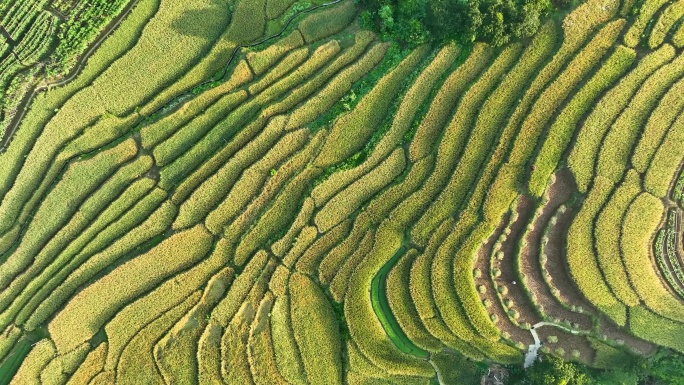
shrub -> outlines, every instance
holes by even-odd
[[[558,343],[558,337],[554,335],[552,335],[547,337],[547,342],[553,344]]]

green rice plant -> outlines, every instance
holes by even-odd
[[[241,45],[251,43],[264,35],[266,24],[266,17],[265,12],[267,0],[263,0],[245,1],[241,0],[237,4],[231,16],[231,21],[226,34],[227,39],[237,45]]]
[[[311,150],[316,148],[316,139],[321,139],[315,137],[313,141],[309,143],[307,147],[291,158],[275,171],[266,182],[261,191],[257,196],[248,203],[244,209],[239,211],[239,215],[235,219],[226,216],[226,210],[232,211],[231,203],[227,201],[222,202],[216,210],[210,214],[206,221],[213,231],[219,233],[225,228],[224,236],[231,239],[242,236],[263,212],[265,208],[269,207],[276,198],[278,193],[294,178],[299,174],[304,174],[307,176],[301,176],[297,178],[307,178],[314,174],[316,175],[321,171],[316,168],[304,167],[310,159]],[[299,179],[301,182],[305,179]]]
[[[192,267],[159,284],[155,289],[141,297],[134,300],[121,310],[105,325],[104,329],[107,334],[109,344],[105,369],[114,371],[124,349],[129,342],[142,328],[164,313],[181,303],[196,291],[201,290],[224,265],[228,261],[231,253],[224,244],[216,246],[213,252],[204,260]],[[207,299],[202,298],[204,302],[208,301],[213,303],[218,301],[211,298]],[[212,294],[205,291],[205,297]],[[178,282],[184,283],[180,286]]]
[[[494,227],[498,223],[500,217],[509,207],[515,195],[517,195],[518,172],[515,167],[508,164],[502,166],[501,163],[509,151],[512,144],[516,142],[515,137],[518,127],[511,119],[507,125],[505,120],[515,104],[518,96],[523,90],[527,81],[534,74],[553,51],[557,39],[556,26],[552,23],[547,23],[539,32],[524,51],[515,66],[503,79],[500,84],[488,98],[478,115],[473,135],[485,135],[479,132],[486,132],[490,135],[504,126],[497,139],[497,144],[481,172],[479,179],[472,192],[466,209],[476,213],[483,205],[484,215]]]
[[[210,317],[218,326],[225,327],[235,315],[244,301],[252,287],[264,270],[269,260],[268,254],[262,251],[256,254],[245,266],[241,273],[236,276],[232,284],[231,288],[224,297],[212,311]],[[222,247],[227,248],[233,247],[228,242],[224,242]]]
[[[337,194],[321,208],[314,217],[314,221],[320,232],[326,232],[362,206],[365,201],[369,200],[383,188],[390,183],[404,170],[406,163],[403,149],[397,149],[384,161],[373,170],[353,183]]]
[[[430,271],[433,282],[432,288],[435,301],[445,322],[457,336],[469,343],[487,356],[499,362],[514,362],[518,360],[518,352],[500,341],[500,334],[479,298],[472,274],[474,257],[481,242],[493,231],[493,227],[485,225],[477,227],[469,236],[464,233],[473,227],[477,222],[476,216],[466,212],[461,215],[458,223],[438,249]],[[458,324],[452,323],[457,319],[462,319]],[[467,237],[464,243],[460,243],[463,237]]]
[[[332,40],[320,46],[312,53],[311,58],[301,66],[294,70],[291,75],[280,81],[273,86],[274,94],[279,95],[285,91],[289,92],[278,100],[274,98],[265,101],[263,113],[268,116],[272,116],[286,113],[295,115],[300,108],[296,108],[299,103],[306,104],[308,96],[320,89],[331,76],[338,70],[337,66],[349,59],[350,54],[360,54],[360,49],[355,46],[346,51],[333,61],[333,57],[339,54],[341,50],[341,46],[337,40]],[[288,124],[288,130],[293,129]]]
[[[141,144],[146,149],[152,149],[173,135],[176,131],[185,126],[199,115],[207,115],[206,110],[214,110],[216,103],[224,103],[232,97],[225,97],[229,92],[235,96],[244,94],[235,89],[253,80],[253,75],[246,61],[241,59],[236,65],[227,81],[216,87],[205,91],[181,105],[178,109],[150,124],[144,125],[140,130]]]
[[[267,20],[272,20],[277,18],[282,15],[285,11],[289,9],[296,0],[267,0],[266,9]]]
[[[321,242],[325,236],[321,237],[321,239],[317,239],[319,234],[315,226],[307,226],[301,230],[293,243],[292,247],[282,259],[282,265],[288,269],[291,269],[302,255],[304,254],[315,241]]]
[[[223,334],[220,339],[220,349],[221,353],[220,360],[220,373],[224,383],[229,378],[240,383],[253,383],[254,381],[251,375],[247,353],[247,349],[249,326],[253,320],[254,314],[254,304],[258,299],[254,298],[250,298],[245,301],[227,326],[223,330]]]
[[[160,143],[156,144],[153,151],[155,162],[160,168],[171,163],[180,156],[197,141],[199,140],[228,114],[236,109],[246,101],[248,97],[248,93],[244,90],[240,90],[222,97],[214,103],[207,107],[205,111],[196,115],[192,120],[184,122],[182,126],[177,128],[171,135]],[[167,127],[173,127],[170,120]],[[156,129],[161,128],[154,125],[150,125]]]
[[[416,163],[412,164],[410,169],[401,183],[392,185],[385,189],[374,199],[366,206],[365,211],[371,218],[374,223],[380,223],[386,219],[399,223],[403,223],[403,217],[396,218],[392,212],[398,210],[400,204],[421,187],[430,174],[434,165],[434,159],[431,155],[417,161]]]
[[[252,288],[247,295],[242,303],[236,304],[241,306],[224,329],[221,341],[221,352],[223,352],[221,358],[221,374],[224,383],[235,380],[239,381],[239,383],[253,383],[253,380],[250,368],[248,354],[248,348],[250,324],[255,320],[255,311],[267,293],[267,285],[271,275],[276,265],[275,261],[270,260],[262,273],[253,284]]]
[[[671,42],[675,47],[680,48],[684,47],[684,26],[680,24],[676,29],[672,35],[671,40]]]
[[[475,258],[482,243],[491,234],[494,229],[493,225],[487,224],[480,224],[466,239],[456,252],[454,257],[452,278],[458,296],[470,323],[474,326],[477,333],[488,341],[480,340],[477,345],[481,350],[494,359],[501,362],[513,362],[517,359],[516,352],[500,340],[500,332],[492,322],[487,311],[483,305],[477,292],[475,283],[472,273]]]
[[[217,171],[239,149],[255,136],[265,126],[267,121],[276,114],[277,109],[266,109],[255,119],[251,119],[260,107],[273,101],[280,95],[290,90],[295,83],[304,81],[333,55],[337,53],[339,48],[336,44],[321,46],[312,56],[312,60],[307,61],[295,71],[269,88],[254,99],[239,108],[211,131],[198,143],[172,164],[162,171],[161,178],[162,185],[170,185],[178,182],[198,167],[200,168],[192,174],[178,187],[174,196],[174,201],[178,202],[184,200],[191,191]],[[299,99],[290,99],[290,103],[298,103]],[[226,142],[226,138],[234,138],[230,142]],[[251,120],[247,127],[242,126]]]
[[[684,307],[666,288],[661,281],[651,259],[653,234],[658,230],[665,211],[661,200],[648,193],[642,193],[634,200],[626,214],[622,223],[621,249],[624,257],[626,270],[635,290],[646,306],[657,314],[676,321],[682,320],[684,316]]]
[[[306,384],[306,374],[302,363],[301,354],[297,345],[294,335],[290,313],[290,299],[289,295],[277,296],[273,306],[270,319],[274,353],[277,367],[279,371],[290,383],[300,385]]]
[[[257,76],[261,76],[276,63],[286,54],[304,45],[304,41],[300,32],[295,30],[282,39],[263,50],[258,52],[250,52],[246,54],[246,58],[249,64],[249,66]]]
[[[83,343],[72,351],[55,357],[40,371],[40,383],[66,383],[72,373],[74,373],[84,360],[91,349],[90,343]]]
[[[367,231],[361,241],[353,252],[349,255],[341,266],[335,271],[334,278],[330,281],[329,288],[331,294],[334,300],[339,303],[343,302],[348,286],[349,278],[358,265],[370,251],[372,247],[375,233],[372,231]]]
[[[359,103],[353,110],[336,120],[320,153],[314,162],[317,166],[328,167],[343,161],[356,153],[371,139],[373,133],[385,117],[393,99],[385,96],[400,93],[401,80],[409,76],[419,65],[427,53],[427,47],[422,47],[415,50],[389,73],[382,78],[378,83]]]
[[[71,376],[66,383],[68,385],[76,385],[90,382],[96,375],[102,371],[107,351],[107,343],[103,342],[88,353],[83,362],[79,365],[77,369]]]
[[[93,158],[72,164],[64,174],[61,180],[39,207],[23,238],[23,241],[14,253],[8,257],[0,267],[0,287],[7,287],[16,274],[32,264],[32,258],[40,249],[68,220],[74,213],[80,203],[96,190],[98,186],[114,173],[120,164],[130,159],[136,154],[137,150],[133,141],[127,141],[112,149],[104,152]],[[0,217],[9,211],[2,209],[8,207],[4,205],[0,207]]]
[[[278,370],[273,349],[273,340],[271,332],[271,328],[270,313],[272,309],[274,298],[273,294],[268,292],[260,304],[256,313],[255,318],[250,327],[248,343],[248,356],[252,375],[256,383],[271,384],[288,384],[287,380],[282,376]]]
[[[441,317],[433,296],[431,269],[435,253],[442,241],[454,227],[453,220],[446,220],[437,230],[429,242],[423,253],[416,258],[411,266],[409,284],[409,289],[412,301],[419,316],[420,321],[428,332],[442,343],[449,347],[458,351],[475,360],[485,359],[485,355],[472,345],[454,335]]]
[[[443,345],[440,341],[430,334],[421,322],[414,304],[412,303],[410,289],[406,282],[410,282],[411,267],[415,259],[419,254],[416,250],[409,250],[397,263],[392,269],[387,277],[387,298],[393,314],[402,330],[406,333],[407,337],[420,348],[430,351],[438,351],[442,349]]]
[[[641,182],[639,174],[633,168],[627,174],[620,186],[614,192],[597,217],[594,229],[594,236],[599,266],[608,285],[617,298],[628,307],[639,306],[639,298],[632,288],[628,279],[620,249],[620,232],[616,230],[616,224],[621,223],[630,204],[641,191]]]
[[[273,69],[268,72],[255,83],[248,87],[249,91],[252,95],[258,94],[289,72],[296,68],[309,57],[309,51],[308,47],[293,50],[278,63]]]
[[[658,104],[652,112],[645,126],[642,134],[632,155],[631,161],[635,169],[642,173],[646,172],[664,138],[680,112],[684,107],[684,101],[680,96],[684,90],[684,80],[680,80],[675,83],[659,101]]]
[[[203,227],[199,226],[189,230],[173,235],[148,252],[121,265],[104,277],[80,292],[53,318],[48,327],[59,352],[69,351],[82,342],[91,338],[108,319],[128,302],[170,276],[201,260],[209,252],[212,241],[210,234]],[[116,291],[109,290],[112,286],[123,288]]]
[[[204,288],[201,298],[198,303],[177,322],[162,339],[157,342],[154,349],[154,355],[162,375],[166,381],[181,381],[194,384],[198,379],[197,367],[197,344],[202,332],[209,322],[209,314],[213,308],[223,297],[229,288],[235,274],[233,268],[225,267],[211,277]],[[219,253],[223,259],[230,250],[222,245],[224,241],[220,239],[212,257]]]
[[[237,265],[243,265],[254,252],[265,245],[272,243],[272,234],[290,226],[296,215],[296,211],[292,208],[299,208],[304,197],[307,187],[320,172],[320,170],[313,168],[308,168],[292,180],[283,190],[270,208],[258,219],[249,232],[247,232],[242,240],[238,245],[235,254],[234,260]]]
[[[272,120],[266,127],[263,132],[236,152],[235,156],[212,176],[201,184],[180,207],[179,215],[174,224],[174,228],[182,228],[191,226],[205,218],[208,213],[217,206],[225,196],[227,190],[240,179],[242,171],[259,159],[276,143],[281,134],[285,119],[279,118]]]
[[[584,85],[563,108],[551,126],[538,155],[537,155],[530,179],[529,188],[534,195],[541,196],[545,188],[548,179],[555,169],[570,141],[581,118],[588,112],[602,92],[603,92],[627,72],[636,58],[636,51],[619,45],[601,67]]]
[[[206,0],[189,3],[182,1],[162,2],[154,17],[147,25],[137,44],[121,58],[115,62],[94,81],[93,88],[106,110],[119,116],[124,116],[140,106],[186,71],[211,48],[212,43],[218,39],[228,20],[227,4],[216,3]],[[232,16],[230,29],[250,34],[257,32],[252,22],[258,20],[253,12],[249,13],[251,22],[245,23],[241,20],[238,10],[245,7],[238,7]],[[177,19],[178,15],[186,15],[180,24]],[[250,4],[264,3],[260,1],[240,2]]]
[[[676,322],[660,316],[640,306],[633,308],[630,312],[630,331],[635,335],[648,341],[677,350],[679,353],[684,352],[684,344],[681,338],[677,338],[684,330],[684,325],[680,322]]]
[[[623,174],[641,130],[634,127],[644,127],[648,116],[662,96],[673,83],[684,74],[684,56],[681,55],[670,63],[665,65],[653,73],[653,75],[644,82],[641,88],[634,96],[625,110],[617,119],[604,139],[599,154],[596,170],[597,174],[605,176],[617,182]]]
[[[597,160],[599,151],[604,137],[615,120],[628,104],[634,94],[645,80],[658,69],[673,58],[675,54],[674,49],[668,45],[664,46],[640,60],[636,68],[628,74],[614,87],[608,91],[594,107],[592,111],[585,120],[579,132],[574,146],[568,157],[568,164],[575,177],[580,192],[586,192],[590,183],[594,176],[594,165]]]
[[[291,277],[289,283],[289,292],[291,304],[290,309],[290,316],[295,339],[301,355],[302,362],[307,378],[311,383],[322,384],[337,384],[342,382],[343,369],[341,339],[339,333],[339,327],[337,319],[331,305],[320,288],[304,275],[299,273],[294,273]]]
[[[434,373],[432,367],[425,361],[401,352],[390,340],[373,310],[368,292],[368,288],[374,276],[383,264],[392,257],[401,246],[401,236],[400,232],[390,228],[387,224],[382,224],[376,233],[374,247],[350,278],[349,286],[344,303],[344,313],[352,340],[356,343],[363,354],[376,365],[392,374],[431,377]]]
[[[318,271],[318,277],[320,282],[328,286],[334,278],[337,272],[344,264],[351,254],[356,250],[357,246],[362,240],[366,233],[369,231],[370,225],[369,217],[363,213],[360,213],[351,227],[351,221],[345,221],[326,234],[326,236],[333,232],[341,232],[334,244],[330,245],[327,251],[323,253],[319,251],[317,256],[320,263],[317,267],[313,266],[309,269],[312,272]]]
[[[271,245],[271,251],[278,257],[283,258],[285,254],[289,252],[298,238],[297,234],[300,233],[312,217],[315,206],[312,198],[309,197],[304,199],[304,201],[300,210],[292,224],[285,234],[277,241]]]
[[[409,157],[411,161],[415,162],[431,153],[440,134],[440,130],[447,125],[453,113],[454,103],[467,88],[470,84],[489,64],[493,51],[483,44],[477,44],[462,64],[448,76],[432,101],[425,116],[420,123],[409,148]]]
[[[160,172],[160,186],[170,188],[177,184],[172,200],[179,205],[184,201],[203,183],[225,165],[234,154],[257,136],[266,127],[268,120],[262,116],[254,117],[256,106],[249,103],[240,107],[212,130],[199,142],[192,148],[171,164],[163,168]],[[226,137],[233,139],[228,142]],[[243,124],[247,124],[246,128]]]
[[[0,158],[3,166],[0,170],[0,196],[2,196],[14,181],[24,159],[36,142],[38,136],[46,126],[47,122],[54,116],[62,116],[59,111],[66,101],[78,91],[90,84],[93,80],[115,60],[134,45],[141,31],[157,10],[160,0],[141,0],[121,24],[100,46],[97,51],[92,54],[76,79],[59,88],[52,88],[47,92],[36,95],[30,109],[20,124],[20,128],[13,135],[12,144],[5,153],[0,154]],[[81,116],[87,122],[93,120],[91,112],[101,110],[100,106],[95,105],[93,111],[84,110]],[[70,123],[69,128],[82,128],[82,122],[75,121],[76,125]],[[66,132],[65,125],[59,129]],[[72,106],[72,102],[67,105]]]
[[[654,49],[658,47],[664,42],[666,35],[670,32],[680,18],[684,17],[684,2],[680,1],[675,2],[675,3],[668,5],[658,18],[656,22],[652,27],[648,40],[648,44],[651,49]]]
[[[297,261],[295,265],[295,270],[311,277],[315,277],[324,258],[328,259],[328,253],[332,250],[337,250],[336,246],[345,239],[345,242],[341,244],[350,247],[345,237],[349,233],[351,225],[351,220],[345,220],[317,239],[311,245],[301,256]],[[353,252],[345,248],[344,253],[345,258]],[[324,268],[320,270],[324,271]]]
[[[506,71],[510,69],[521,53],[521,46],[516,43],[505,48],[494,62],[464,96],[444,134],[448,140],[443,140],[438,149],[435,170],[426,183],[436,190],[440,190],[435,200],[414,225],[411,232],[412,240],[419,245],[424,245],[429,235],[450,213],[450,209],[454,210],[470,191],[470,186],[478,176],[478,170],[487,157],[490,148],[495,142],[498,131],[485,125],[477,125],[476,121],[478,111],[488,96],[495,88]]]
[[[645,32],[651,21],[660,8],[669,2],[668,1],[662,0],[647,0],[639,7],[639,11],[633,23],[624,35],[624,44],[633,48],[638,45],[642,38],[645,38]]]
[[[168,311],[161,314],[153,321],[148,324],[134,336],[126,346],[121,355],[121,358],[116,368],[116,382],[122,384],[157,383],[164,380],[159,373],[153,351],[154,346],[159,339],[163,337],[170,327],[172,326],[200,300],[201,292],[195,292],[182,302]],[[147,352],[147,354],[141,354],[141,352]]]
[[[460,51],[455,45],[449,45],[440,50],[432,61],[418,76],[404,96],[398,108],[391,125],[386,134],[380,139],[375,147],[361,165],[348,170],[344,170],[333,173],[324,181],[313,189],[311,195],[319,207],[337,192],[368,172],[385,158],[401,141],[405,133],[409,130],[418,110],[428,96],[435,82],[443,75]]]
[[[153,164],[148,157],[140,157],[135,161],[121,168],[83,203],[65,225],[59,229],[41,249],[35,254],[32,264],[18,276],[13,279],[11,283],[0,295],[0,307],[4,309],[4,313],[0,318],[0,324],[5,324],[20,311],[24,312],[35,307],[26,306],[26,302],[39,290],[44,289],[48,279],[54,277],[64,265],[100,231],[106,226],[110,224],[153,187],[153,181],[147,179],[132,182],[143,174]],[[19,317],[16,322],[23,323],[23,319]]]
[[[356,15],[357,11],[356,5],[351,1],[343,1],[332,8],[322,10],[307,17],[299,23],[298,28],[307,44],[314,42],[333,35],[341,31],[353,21]]]
[[[508,159],[512,165],[522,166],[529,160],[541,135],[542,131],[555,111],[559,108],[571,92],[576,84],[580,82],[588,72],[595,67],[613,44],[624,27],[626,22],[621,19],[609,23],[602,27],[580,52],[578,52],[551,84],[547,86],[529,112],[521,127]]]
[[[67,249],[65,254],[59,256],[60,264],[68,261],[64,267],[50,267],[43,274],[48,279],[34,280],[25,292],[33,295],[28,303],[23,305],[17,316],[17,321],[24,323],[27,330],[34,330],[60,307],[79,287],[119,258],[155,237],[165,230],[176,213],[175,207],[168,205],[160,205],[166,194],[159,190],[151,190],[145,198],[131,203],[131,207],[123,207],[125,214],[108,224],[104,230],[99,229],[89,234],[85,245]],[[16,301],[16,305],[22,305],[22,301]],[[97,236],[97,240],[88,239]]]
[[[41,371],[45,365],[47,365],[56,353],[55,344],[49,339],[42,339],[33,347],[22,363],[17,372],[12,378],[10,384],[15,385],[33,383],[40,383],[41,379],[40,377]]]
[[[594,181],[593,187],[589,192],[580,210],[574,219],[569,229],[566,248],[569,272],[574,281],[584,296],[618,325],[624,326],[626,321],[626,307],[616,299],[603,277],[593,248],[592,224],[594,219],[606,202],[614,186],[613,182],[601,176],[597,176]],[[624,255],[626,265],[628,256]]]
[[[361,58],[341,71],[316,94],[301,105],[297,110],[293,112],[288,122],[287,129],[292,129],[299,128],[311,122],[329,108],[342,97],[357,80],[367,73],[381,61],[385,54],[388,46],[384,44],[376,44],[370,48],[366,54]],[[350,59],[351,54],[342,59],[342,55],[338,60],[343,63]],[[332,63],[333,67],[338,61]]]
[[[658,148],[646,172],[644,179],[644,184],[645,190],[658,197],[666,197],[668,193],[673,180],[677,177],[677,173],[679,169],[680,161],[684,156],[684,151],[682,144],[684,140],[684,120],[680,115],[671,126],[668,130],[663,141]]]
[[[199,340],[197,349],[198,369],[198,375],[200,383],[221,383],[223,380],[221,374],[221,353],[220,349],[221,339],[223,331],[222,327],[214,322],[210,322],[204,329],[202,335]]]
[[[223,197],[221,203],[210,213],[205,222],[210,231],[218,233],[249,205],[253,205],[256,199],[269,201],[262,198],[266,192],[279,189],[302,166],[297,161],[308,153],[308,148],[300,150],[309,138],[309,132],[304,129],[285,135],[259,160],[242,171],[239,168],[236,172],[242,172],[236,182],[230,187],[223,191],[231,191]],[[238,167],[245,167],[249,164],[243,164]]]

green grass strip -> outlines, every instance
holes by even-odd
[[[406,335],[400,327],[390,308],[386,293],[386,283],[389,272],[404,254],[406,248],[402,245],[393,257],[381,267],[372,280],[371,285],[371,301],[373,309],[389,338],[397,347],[401,351],[419,358],[426,359],[430,356],[428,352],[416,346]]]

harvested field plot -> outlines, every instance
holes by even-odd
[[[0,0],[0,384],[477,384],[498,373],[518,373],[537,359],[570,361],[588,376],[605,376],[633,361],[632,371],[684,352],[684,98],[684,2],[589,0],[547,10],[529,32],[441,36],[414,23],[410,33],[402,29],[409,1],[392,0],[377,11],[372,0],[113,0]],[[441,17],[435,4],[418,6],[416,17]],[[669,383],[651,373],[629,372],[650,384]]]

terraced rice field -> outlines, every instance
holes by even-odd
[[[647,357],[660,345],[684,353],[684,252],[681,223],[684,209],[684,65],[681,3],[645,0],[638,15],[628,17],[633,4],[614,0],[589,0],[559,18],[550,18],[531,39],[496,48],[482,43],[403,50],[360,28],[354,0],[308,4],[292,0],[141,0],[115,5],[121,21],[63,81],[41,84],[19,111],[16,128],[4,133],[0,155],[0,384],[196,384],[429,384],[469,373],[468,360],[520,365],[533,338],[529,327],[544,320],[556,325],[538,329],[546,352],[595,367],[604,367],[604,350],[614,347]],[[8,2],[3,3],[0,61],[40,61],[39,35],[48,32],[57,16],[79,9],[79,0]],[[35,14],[28,23],[21,12]]]

